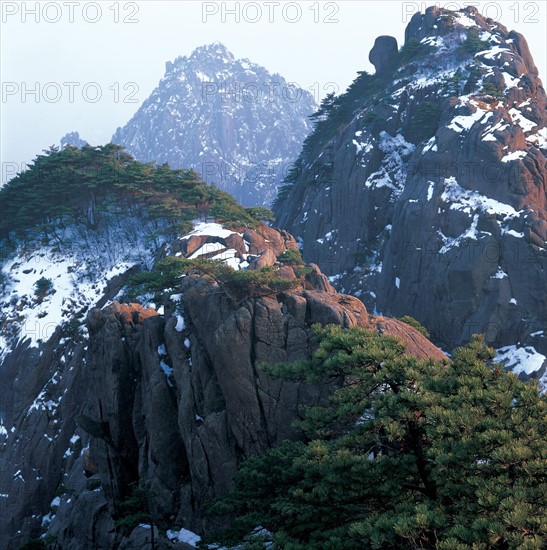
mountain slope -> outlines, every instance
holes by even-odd
[[[262,362],[308,358],[314,346],[311,327],[314,323],[371,326],[381,333],[395,336],[406,342],[409,352],[421,357],[445,358],[444,354],[412,327],[395,319],[372,318],[358,299],[337,294],[315,267],[302,284],[292,290],[272,295],[250,295],[238,305],[209,278],[186,277],[168,293],[164,307],[115,302],[116,289],[111,289],[98,304],[88,315],[84,329],[73,335],[58,328],[49,339],[32,347],[23,342],[4,358],[1,368],[3,387],[12,388],[0,396],[3,418],[0,439],[1,507],[1,549],[41,536],[63,548],[108,548],[122,543],[132,548],[148,541],[148,532],[140,525],[127,532],[116,528],[115,519],[120,517],[119,505],[136,481],[149,489],[152,501],[150,512],[156,524],[176,534],[189,528],[201,533],[209,527],[203,512],[204,501],[227,492],[240,461],[296,435],[290,424],[299,416],[299,405],[324,402],[328,387],[278,381],[257,369]],[[171,253],[196,258],[213,255],[230,262],[234,253],[262,257],[297,248],[291,236],[266,226],[238,233],[210,223],[198,225],[194,231],[170,243]]]
[[[430,7],[425,14],[415,14],[406,31],[404,47],[398,53],[395,38],[379,37],[369,57],[376,67],[376,75],[361,74],[343,97],[325,99],[316,117],[316,129],[307,141],[275,206],[278,224],[302,239],[305,260],[317,263],[340,290],[360,296],[369,309],[392,315],[412,315],[428,328],[434,341],[450,349],[470,339],[472,333],[484,332],[507,366],[540,378],[545,371],[547,318],[547,246],[546,95],[523,36],[481,16],[473,7],[453,13]]]
[[[209,498],[226,493],[240,462],[296,435],[291,423],[300,416],[299,406],[324,402],[328,387],[278,381],[260,370],[261,363],[308,358],[314,347],[312,324],[364,325],[402,340],[411,354],[445,360],[445,355],[415,328],[395,319],[373,318],[359,299],[337,294],[316,265],[303,266],[295,239],[285,231],[266,226],[226,194],[201,182],[193,171],[138,164],[118,146],[53,149],[38,157],[29,170],[10,181],[0,192],[4,210],[0,233],[3,256],[0,266],[0,540],[0,550],[15,548],[29,541],[51,548],[145,548],[151,531],[143,526],[143,514],[161,528],[161,547],[177,547],[164,536],[167,530],[178,539],[190,528],[202,533],[210,527],[202,506]],[[148,494],[149,505],[137,515],[128,513],[123,503],[130,499],[136,482]]]
[[[112,139],[116,143],[122,145],[136,158],[142,161],[168,162],[172,167],[193,167],[208,183],[214,183],[234,196],[244,205],[270,204],[287,169],[298,154],[303,140],[312,128],[307,118],[316,109],[312,95],[246,59],[237,60],[220,42],[197,48],[189,57],[178,57],[173,63],[167,62],[165,75],[157,87],[125,126],[117,130]]]

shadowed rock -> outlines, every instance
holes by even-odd
[[[396,39],[391,36],[381,36],[376,39],[374,45],[369,54],[369,60],[375,67],[377,74],[381,76],[388,76],[393,72],[397,65],[398,59],[398,48]]]

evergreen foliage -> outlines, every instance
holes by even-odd
[[[278,187],[277,192],[276,198],[274,199],[273,206],[274,210],[280,208],[283,203],[288,197],[290,193],[294,186],[294,181]],[[286,178],[284,181],[287,182]]]
[[[441,95],[451,97],[456,97],[460,95],[463,91],[463,86],[466,80],[466,77],[462,68],[458,68],[456,72],[451,76],[446,78],[442,80]]]
[[[189,275],[209,278],[219,285],[226,294],[236,303],[250,296],[262,296],[278,294],[289,290],[300,284],[298,280],[287,280],[277,276],[275,267],[268,267],[257,270],[236,271],[222,261],[199,258],[193,260],[177,257],[169,256],[157,262],[153,269],[149,272],[145,272],[132,276],[128,284],[129,294],[137,296],[149,293],[161,293],[169,289],[176,288],[180,283],[182,277]]]
[[[116,527],[122,530],[127,534],[140,524],[151,524],[151,518],[148,506],[148,491],[144,488],[135,483],[130,486],[130,492],[125,498],[121,500],[118,507],[117,516],[115,520]]]
[[[19,174],[0,189],[0,201],[3,206],[3,214],[0,220],[0,238],[6,238],[13,230],[20,235],[29,230],[43,232],[46,237],[57,227],[80,222],[93,229],[109,214],[132,211],[144,206],[151,217],[167,221],[175,231],[184,231],[192,228],[192,220],[211,216],[229,225],[258,225],[260,221],[253,217],[252,209],[246,210],[230,195],[201,181],[197,173],[191,170],[170,168],[167,164],[159,165],[139,163],[119,146],[111,143],[103,146],[94,147],[87,145],[80,149],[70,146],[60,151],[54,147],[37,156],[30,168]],[[267,214],[261,210],[257,212],[262,216]]]
[[[30,539],[30,540],[21,546],[20,545],[20,550],[43,550],[47,549],[47,545],[46,544],[43,540],[39,539]]]
[[[441,108],[435,101],[423,101],[417,105],[415,112],[412,118],[410,129],[411,136],[409,136],[411,141],[418,143],[430,139],[435,133],[438,127],[439,121],[441,114]]]
[[[50,547],[55,545],[56,541],[56,537],[51,535],[43,535],[38,538],[31,538],[25,543],[19,547],[19,550],[45,550]]]
[[[473,93],[476,89],[479,82],[483,75],[483,69],[476,65],[477,64],[472,64],[467,67],[469,74],[467,81],[464,87],[464,93],[469,94]]]
[[[42,298],[53,288],[53,284],[52,280],[44,277],[42,277],[34,283],[35,291],[35,295]]]
[[[268,208],[261,206],[256,207],[248,207],[244,209],[251,217],[255,219],[269,222],[273,222],[275,218],[273,212]]]
[[[304,159],[319,144],[324,144],[334,137],[341,128],[350,122],[358,109],[363,107],[367,99],[379,90],[379,79],[365,71],[360,71],[357,78],[353,81],[344,94],[337,97],[332,93],[324,98],[318,111],[309,117],[314,123],[314,130],[304,142],[302,152]]]
[[[424,57],[428,55],[434,49],[431,45],[422,43],[418,38],[412,38],[407,41],[399,51],[399,61],[400,65],[408,63],[414,60],[419,57]]]
[[[337,96],[333,93],[328,94],[322,101],[318,110],[309,117],[313,123],[313,130],[304,141],[301,153],[293,165],[284,181],[285,185],[280,187],[273,205],[274,210],[278,209],[287,197],[296,182],[302,174],[304,166],[319,148],[327,144],[346,125],[350,122],[357,111],[364,106],[374,93],[381,91],[381,85],[379,79],[365,71],[359,71],[357,77],[348,88],[344,94]]]
[[[289,170],[287,175],[283,181],[284,185],[280,186],[277,190],[277,194],[273,204],[273,210],[277,209],[286,200],[302,172],[303,164],[302,154],[301,153]]]
[[[402,343],[365,328],[343,329],[337,326],[316,327],[318,346],[312,360],[267,367],[266,371],[286,379],[336,384],[328,407],[307,408],[304,420],[298,423],[307,439],[303,442],[288,442],[244,463],[236,477],[234,491],[211,506],[210,513],[236,515],[232,527],[208,539],[230,544],[240,542],[258,525],[269,531],[270,548],[297,550],[332,549],[541,549],[547,537],[547,401],[534,384],[522,382],[489,363],[494,354],[477,335],[468,346],[455,350],[452,363],[421,360],[406,354]]]
[[[489,42],[485,40],[481,40],[479,36],[479,27],[471,27],[468,31],[465,41],[461,45],[462,50],[472,55],[480,51],[487,50],[490,46]]]
[[[378,114],[372,110],[367,112],[365,116],[363,118],[363,122],[366,124],[372,124],[380,118]]]
[[[498,85],[492,82],[484,82],[481,92],[481,95],[489,97],[495,100],[500,100],[504,98],[503,89]]]
[[[283,252],[277,257],[278,261],[288,265],[295,266],[303,265],[304,263],[300,251],[294,249],[290,249]]]

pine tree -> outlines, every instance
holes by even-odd
[[[547,401],[534,384],[522,382],[490,362],[494,353],[476,336],[468,346],[455,351],[452,362],[423,361],[405,353],[403,343],[364,328],[345,329],[331,326],[315,329],[319,345],[311,361],[267,367],[268,372],[287,379],[336,384],[329,407],[309,408],[299,426],[305,435],[305,442],[287,442],[262,456],[247,460],[236,477],[234,491],[211,507],[211,513],[236,515],[232,528],[211,538],[231,543],[240,542],[259,525],[267,530],[273,548],[302,549],[432,548],[447,549],[542,548],[547,535]]]
[[[267,209],[245,209],[230,195],[202,181],[197,173],[188,169],[171,169],[168,164],[139,163],[118,145],[110,143],[102,146],[67,147],[61,151],[52,148],[37,156],[27,171],[19,174],[0,189],[0,201],[3,208],[0,220],[0,239],[9,238],[12,233],[19,237],[42,231],[48,240],[53,228],[74,223],[84,223],[88,229],[95,229],[107,216],[131,213],[164,220],[171,226],[175,234],[191,229],[193,220],[202,215],[209,215],[234,226],[256,227],[263,218],[272,217]]]

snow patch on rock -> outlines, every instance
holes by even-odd
[[[406,174],[405,159],[413,153],[415,149],[415,145],[406,141],[404,137],[400,134],[392,136],[383,130],[380,134],[380,140],[379,147],[385,154],[380,169],[369,176],[365,182],[365,186],[371,188],[378,188],[386,186],[393,190],[393,199],[401,194],[406,180]]]
[[[511,117],[513,122],[520,126],[524,133],[530,132],[533,128],[537,126],[536,123],[528,119],[516,108],[511,108],[508,112]]]
[[[115,277],[123,274],[137,264],[149,266],[153,263],[155,255],[163,242],[163,238],[151,238],[154,227],[141,219],[128,217],[95,230],[72,226],[58,231],[56,243],[43,245],[39,242],[22,244],[0,268],[6,284],[0,297],[0,323],[10,327],[9,333],[3,333],[0,350],[0,361],[19,342],[26,342],[32,347],[37,347],[51,337],[57,328],[69,322],[77,314],[83,314],[96,304],[104,295],[109,283]],[[38,280],[46,285],[41,292],[37,288]]]
[[[509,218],[515,218],[519,216],[521,212],[516,210],[511,206],[485,196],[475,191],[468,190],[463,188],[459,185],[454,177],[445,178],[445,188],[441,196],[442,201],[450,205],[450,209],[463,211],[469,214],[478,210],[489,213],[496,214]]]
[[[505,368],[511,369],[514,374],[524,373],[529,375],[539,370],[543,365],[547,358],[532,346],[519,347],[518,345],[511,345],[497,349],[494,361],[503,364]]]
[[[185,543],[193,547],[197,546],[201,539],[201,537],[193,532],[183,528],[177,530],[167,530],[167,538],[171,541],[173,541]]]

